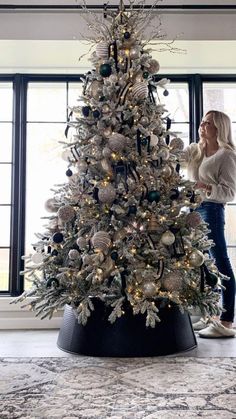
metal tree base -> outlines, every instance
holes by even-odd
[[[109,357],[133,357],[160,356],[172,354],[193,349],[197,345],[191,322],[188,313],[182,314],[177,306],[167,307],[162,308],[158,314],[162,321],[157,323],[155,329],[145,327],[145,316],[141,314],[133,315],[129,306],[124,315],[112,324],[108,321],[108,317],[111,310],[100,301],[94,301],[95,309],[85,326],[79,325],[71,307],[66,304],[62,325],[59,334],[57,344],[60,349],[72,353],[90,356]]]

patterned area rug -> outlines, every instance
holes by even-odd
[[[231,419],[236,418],[236,358],[194,358],[188,357],[132,358],[128,359],[114,358],[96,358],[74,356],[66,358],[0,358],[0,419],[14,419],[18,418],[27,419],[72,419],[76,418],[87,419],[144,419],[170,419],[178,417],[190,419],[194,418]]]

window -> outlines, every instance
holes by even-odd
[[[0,239],[0,291],[9,291],[9,274],[10,252],[10,230],[11,208],[11,191],[12,169],[12,134],[13,102],[13,86],[11,82],[4,82],[0,82],[0,175],[1,183],[0,206],[0,232],[1,230]]]

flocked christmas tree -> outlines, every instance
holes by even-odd
[[[218,293],[212,291],[220,275],[207,253],[212,244],[207,238],[207,227],[195,210],[201,199],[194,191],[191,183],[181,176],[181,161],[184,143],[171,129],[170,120],[166,115],[165,108],[159,100],[158,91],[164,92],[166,80],[153,76],[159,71],[159,63],[151,57],[147,41],[142,40],[144,29],[151,24],[152,13],[141,10],[135,11],[131,3],[127,13],[121,0],[119,10],[101,21],[95,15],[90,26],[91,30],[96,33],[95,50],[91,57],[94,68],[86,74],[83,87],[83,105],[73,107],[74,117],[70,124],[75,133],[64,145],[64,154],[68,159],[68,168],[64,184],[54,189],[54,194],[45,204],[50,214],[46,231],[37,235],[38,242],[33,244],[35,252],[26,258],[25,272],[33,287],[17,299],[21,301],[28,296],[33,296],[32,308],[40,317],[52,316],[56,310],[70,303],[80,323],[85,324],[94,307],[94,299],[99,299],[112,308],[108,321],[113,322],[125,313],[126,308],[130,305],[134,314],[143,313],[146,317],[146,325],[154,327],[158,320],[159,307],[177,305],[182,311],[198,306],[204,315],[218,313]],[[153,37],[161,37],[159,27]]]

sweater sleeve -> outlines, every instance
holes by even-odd
[[[218,200],[220,199],[223,202],[228,202],[233,201],[236,193],[236,154],[232,152],[228,152],[224,157],[220,166],[219,171],[218,184],[212,184],[212,189],[210,193],[207,193],[207,199]]]

